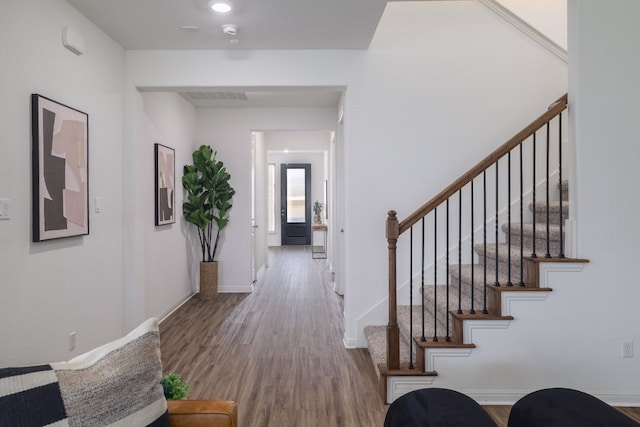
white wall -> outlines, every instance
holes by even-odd
[[[155,142],[175,149],[175,210],[176,222],[170,225],[154,226],[154,195],[152,191],[144,191],[136,201],[141,207],[144,217],[141,223],[144,230],[144,258],[138,260],[138,268],[143,270],[144,280],[137,283],[128,283],[127,286],[140,286],[144,288],[145,301],[144,316],[163,315],[175,308],[176,304],[199,290],[194,278],[199,272],[197,261],[202,257],[198,246],[191,244],[198,239],[195,227],[185,222],[182,213],[183,192],[181,179],[184,164],[192,164],[192,153],[195,148],[195,133],[196,117],[195,108],[180,95],[173,93],[153,93],[147,92],[142,94],[146,124],[146,136],[139,141],[140,148],[146,155],[147,161],[142,161],[136,173],[136,178],[147,190],[154,189],[154,164],[147,160],[152,159]]]
[[[573,116],[572,131],[575,142],[576,184],[571,190],[576,195],[577,255],[592,260],[584,272],[569,283],[576,296],[574,307],[595,307],[593,316],[585,314],[575,321],[589,326],[577,331],[571,329],[573,345],[567,358],[579,365],[573,370],[583,373],[590,389],[614,393],[635,395],[634,407],[640,400],[640,357],[621,359],[621,340],[634,340],[636,350],[640,345],[640,313],[636,307],[640,297],[636,267],[640,229],[637,225],[637,213],[640,209],[637,186],[640,181],[640,172],[637,165],[640,154],[637,119],[640,115],[638,76],[640,72],[640,58],[637,54],[640,29],[637,24],[640,17],[640,3],[633,0],[616,0],[609,2],[590,0],[569,0],[570,103]],[[588,365],[606,367],[606,374],[593,379],[588,373]]]
[[[123,262],[122,257],[123,225],[122,114],[125,62],[124,50],[63,0],[11,0],[3,2],[0,18],[0,129],[0,198],[11,198],[11,220],[0,222],[0,329],[0,366],[60,361],[119,336],[123,332]],[[38,93],[88,113],[89,117],[89,161],[90,235],[31,244],[31,138],[30,93]],[[86,54],[77,57],[61,44],[61,30],[68,26],[80,33],[85,40]],[[68,351],[69,333],[76,331],[77,347],[73,352]],[[102,198],[102,213],[96,215],[93,201],[96,196]]]
[[[259,275],[268,267],[268,219],[267,212],[268,208],[267,191],[268,180],[267,163],[266,159],[267,155],[264,132],[254,132],[254,192],[254,261],[255,277],[252,279],[257,280]]]
[[[218,151],[218,158],[224,162],[231,176],[231,184],[236,191],[233,201],[233,207],[230,212],[230,223],[224,231],[224,236],[219,250],[220,270],[219,288],[221,292],[249,292],[251,288],[251,197],[251,169],[252,165],[251,144],[251,133],[255,131],[259,132],[307,129],[313,131],[331,129],[335,128],[335,109],[327,106],[322,108],[223,108],[197,109],[196,138],[197,144],[208,144]]]
[[[349,346],[366,346],[359,320],[386,297],[387,258],[384,225],[387,211],[395,208],[403,218],[524,126],[567,90],[567,65],[555,57],[483,6],[473,1],[389,3],[368,51],[236,51],[231,53],[206,51],[128,51],[129,84],[144,87],[270,87],[346,87],[341,159],[344,163],[343,198],[336,203],[343,203],[345,217],[339,227],[344,230],[343,277],[345,288],[345,343]],[[198,112],[198,141],[212,142],[229,164],[234,185],[242,190],[250,187],[250,130],[261,130],[258,120],[270,129],[281,130],[276,120],[245,109],[225,112]],[[230,258],[224,273],[229,286],[246,286],[249,280],[249,268],[242,264],[250,252],[250,199],[241,193],[235,199],[228,239],[220,255]],[[287,118],[288,129],[308,129],[305,121],[296,125],[298,110],[293,110]],[[377,312],[369,320],[386,323],[385,312]],[[332,128],[325,126],[316,129],[331,130],[335,129],[336,113],[331,111]]]

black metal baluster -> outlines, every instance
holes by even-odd
[[[446,201],[446,341],[449,342],[451,341],[449,330],[449,316],[450,296],[450,292],[449,288],[450,284],[449,267],[450,264],[449,253],[450,244],[449,239],[449,198]]]
[[[413,315],[412,317],[413,309],[413,225],[410,229],[410,280],[410,305],[409,309],[410,313],[409,317],[410,337],[409,352],[410,358],[409,365],[409,369],[414,369],[413,360],[413,349],[412,351],[413,343],[412,339],[413,335]],[[422,251],[424,253],[424,247]]]
[[[437,206],[434,210],[434,332],[433,341],[438,343],[437,326]]]
[[[458,254],[458,273],[459,277],[458,284],[458,315],[463,313],[461,308],[462,288],[462,249],[461,245],[462,235],[462,188],[459,191],[459,231]]]
[[[560,184],[559,192],[560,200],[559,205],[560,213],[559,211],[560,221],[560,249],[559,258],[565,258],[564,249],[564,236],[563,227],[564,223],[563,212],[563,193],[562,170],[562,113],[560,113],[558,117],[559,119],[559,186]]]
[[[532,167],[533,175],[533,187],[532,191],[533,213],[533,247],[532,251],[531,258],[537,258],[536,249],[536,215],[537,211],[536,202],[536,189],[537,185],[536,178],[536,134],[534,131],[533,136],[533,147],[532,145],[533,152],[532,156],[533,162],[533,169]]]
[[[507,188],[508,196],[508,207],[507,211],[508,221],[508,233],[507,237],[508,241],[507,246],[508,257],[507,272],[507,286],[509,287],[513,286],[511,279],[511,237],[512,233],[511,222],[511,150],[508,153],[508,190]],[[496,256],[498,256],[499,251],[497,251]]]
[[[546,129],[546,251],[545,258],[551,258],[550,249],[550,221],[549,214],[550,192],[549,188],[550,170],[550,124],[551,123],[547,122]]]
[[[483,293],[483,313],[488,315],[487,302],[487,205],[486,172],[486,168],[483,172],[483,239],[484,259],[483,268],[484,266]]]
[[[471,210],[470,214],[471,220],[471,273],[471,301],[470,314],[475,314],[474,303],[475,280],[474,273],[474,225],[474,178],[471,181]]]
[[[495,212],[495,246],[496,250],[495,267],[495,286],[499,287],[500,286],[498,274],[499,266],[498,256],[499,232],[499,224],[498,226],[499,218],[499,165],[497,160],[495,163]]]
[[[424,342],[426,341],[425,332],[425,258],[424,254],[425,242],[425,216],[422,219],[422,244],[423,252],[421,273],[422,291],[422,307],[421,320],[422,328],[421,341]]]
[[[520,279],[519,286],[525,286],[524,281],[524,242],[523,227],[524,223],[523,212],[523,190],[524,186],[523,179],[523,145],[524,144],[520,143],[520,159],[519,157],[520,163]]]

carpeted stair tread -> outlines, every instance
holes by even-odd
[[[511,223],[511,225],[503,224],[502,227],[503,232],[508,233],[510,229],[511,237],[511,245],[520,246],[520,232],[522,227],[523,241],[525,252],[531,253],[533,246],[534,226],[530,223],[526,223],[522,225],[519,223]],[[538,255],[542,254],[546,254],[547,248],[547,228],[546,224],[535,224],[535,251]],[[560,254],[560,225],[549,224],[549,252],[553,256]]]
[[[458,283],[458,278],[462,278],[463,288],[464,290],[468,290],[467,293],[470,294],[471,284],[471,264],[463,264],[461,270],[456,266],[450,270],[451,275],[456,284]],[[474,285],[474,295],[476,306],[482,302],[484,287],[484,271],[482,266],[476,264],[473,269]],[[495,284],[495,271],[491,272],[487,269],[487,284],[491,285]],[[498,277],[499,284],[503,285],[508,283],[508,279],[506,274],[499,272]],[[519,268],[517,277],[512,270],[512,280],[510,281],[514,284],[518,284],[520,282],[519,277]]]
[[[447,306],[447,289],[446,285],[437,285],[437,312],[438,336],[446,335],[446,322],[448,313]],[[425,320],[429,330],[425,331],[425,335],[429,336],[433,335],[434,310],[436,309],[434,303],[434,286],[426,283],[424,292],[425,310]],[[449,285],[449,309],[456,308],[459,294],[457,286]],[[463,302],[469,300],[463,296]],[[420,305],[420,302],[415,303]]]
[[[380,374],[377,364],[386,363],[386,331],[387,327],[384,325],[369,325],[364,328],[365,335],[368,345],[368,350],[376,372],[379,378]],[[406,336],[403,336],[401,331],[400,336],[400,363],[409,362],[409,342]],[[400,309],[401,305],[397,308]]]
[[[508,233],[511,229],[511,238],[513,243],[514,237],[520,237],[520,231],[521,227],[525,237],[529,237],[533,236],[535,230],[536,239],[546,239],[547,233],[547,228],[546,224],[542,224],[536,223],[535,226],[531,223],[524,223],[524,224],[513,222],[510,224],[504,224],[500,227],[504,233]],[[560,240],[560,226],[555,224],[549,224],[549,236],[551,240]]]
[[[408,337],[412,336],[418,336],[422,334],[422,307],[419,305],[415,305],[411,311],[409,306],[398,306],[398,324],[401,336],[408,340]],[[425,336],[433,336],[433,318],[425,313]],[[413,333],[411,336],[410,334],[409,314],[412,310],[413,316]],[[408,353],[407,355],[407,361],[408,359]],[[402,355],[401,360],[402,362]]]
[[[535,222],[538,224],[546,224],[547,218],[546,219],[547,211],[547,203],[544,201],[537,201],[534,206],[531,202],[529,205],[529,210],[535,213]],[[561,205],[560,201],[551,201],[549,204],[549,220],[550,224],[559,224],[560,218],[559,214]],[[569,205],[567,201],[562,201],[562,219],[565,220],[569,217]]]
[[[497,255],[499,263],[507,264],[510,260],[512,267],[520,266],[520,257],[521,251],[519,245],[509,245],[505,243],[496,244],[494,243],[487,243],[486,248],[487,267],[493,271],[495,268],[495,260]],[[484,259],[485,249],[484,244],[481,243],[474,246],[475,251],[478,255],[478,261],[480,265],[484,265]],[[526,257],[530,255],[530,252],[524,251],[522,256]]]
[[[487,244],[487,255],[486,259],[487,265],[487,274],[490,279],[490,283],[495,283],[496,255],[498,256],[498,267],[499,277],[506,278],[509,273],[509,266],[511,271],[511,276],[512,282],[520,283],[521,265],[521,257],[520,259],[521,250],[520,245],[496,244]],[[476,251],[478,254],[479,268],[483,269],[485,260],[484,253],[484,245],[480,244],[475,246]],[[531,250],[523,247],[523,255],[525,258],[531,255]]]

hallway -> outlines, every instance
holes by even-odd
[[[238,403],[240,425],[244,427],[284,426],[333,426],[366,427],[382,425],[386,411],[378,391],[378,382],[366,349],[346,350],[343,345],[342,299],[332,291],[324,266],[324,260],[312,260],[309,246],[289,246],[269,249],[269,267],[257,284],[253,294],[220,294],[217,300],[206,302],[193,298],[160,325],[164,372],[174,371],[192,385],[188,398],[217,398],[233,400]]]

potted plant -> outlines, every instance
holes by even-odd
[[[171,372],[162,377],[161,384],[163,388],[165,398],[173,400],[181,400],[186,398],[190,385],[181,379],[177,374]]]
[[[323,207],[322,203],[316,200],[313,206],[313,210],[315,214],[314,224],[322,224],[322,219],[321,215]]]
[[[183,213],[186,221],[193,224],[197,227],[202,256],[202,261],[200,265],[200,299],[207,300],[217,297],[218,279],[218,263],[215,259],[221,232],[229,222],[228,213],[232,206],[232,198],[236,191],[229,185],[230,175],[224,166],[223,162],[216,160],[216,154],[209,145],[202,145],[192,153],[193,164],[184,166],[182,179],[183,187],[186,191],[186,200],[183,204]]]

